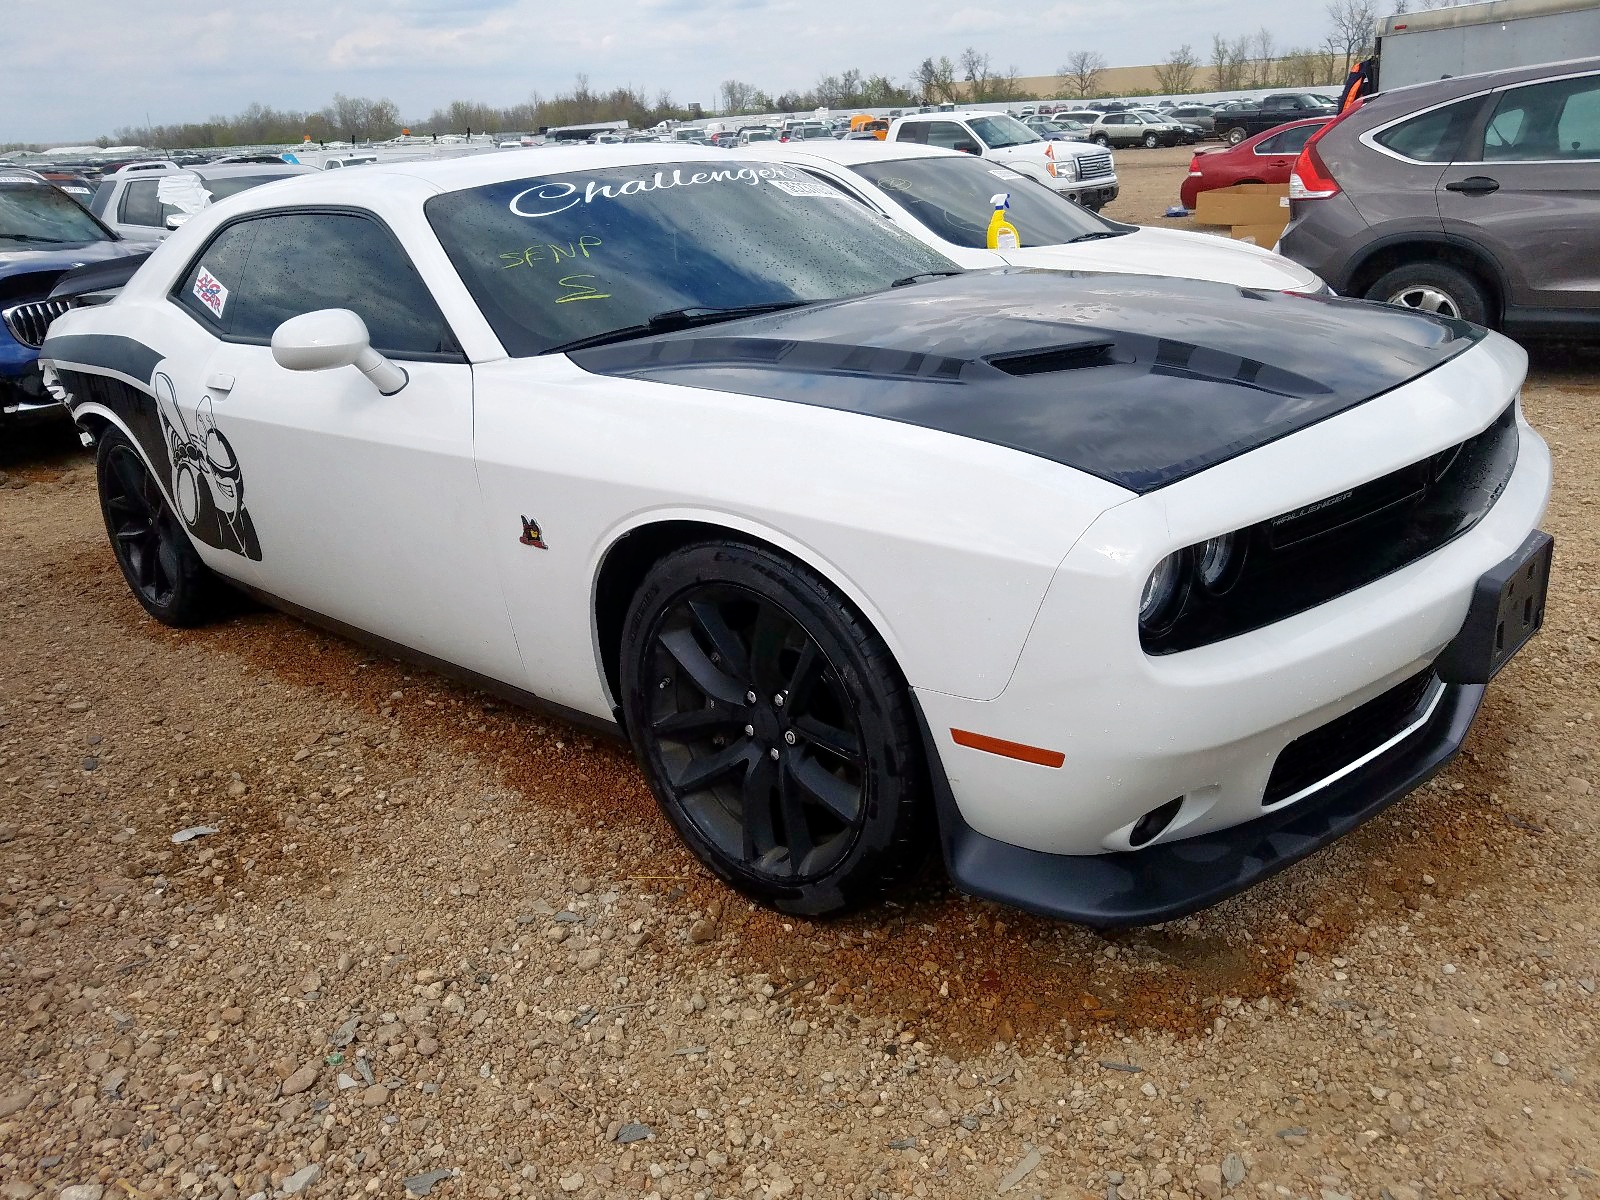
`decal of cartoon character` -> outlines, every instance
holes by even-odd
[[[171,377],[158,371],[152,381],[162,436],[166,444],[171,466],[171,496],[176,509],[190,530],[204,543],[259,561],[262,556],[254,527],[244,503],[244,481],[238,458],[226,436],[218,429],[213,400],[208,394],[192,411],[192,423],[186,420]]]

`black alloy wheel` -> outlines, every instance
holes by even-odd
[[[99,438],[96,467],[103,516],[118,564],[137,600],[155,618],[172,626],[187,627],[203,623],[217,613],[220,588],[217,579],[199,558],[181,524],[135,446],[125,435],[113,428]]]
[[[787,912],[811,916],[843,911],[873,899],[917,864],[924,844],[919,757],[910,700],[880,640],[821,577],[762,549],[729,543],[708,543],[674,552],[653,568],[633,602],[624,632],[623,685],[627,726],[658,801],[691,849],[719,876],[748,894]]]

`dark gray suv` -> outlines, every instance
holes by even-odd
[[[1441,80],[1378,94],[1310,138],[1291,175],[1291,219],[1277,249],[1324,277],[1339,293],[1421,308],[1524,334],[1600,336],[1600,59],[1586,59]]]

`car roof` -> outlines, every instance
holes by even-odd
[[[950,118],[969,119],[984,117],[1009,116],[1010,114],[1003,111],[981,110],[959,110],[928,113],[906,114],[897,120],[908,122],[923,122]]]
[[[731,151],[689,143],[635,143],[601,144],[577,143],[565,146],[546,147],[530,153],[526,148],[497,150],[449,160],[419,160],[370,164],[354,173],[307,170],[271,185],[272,204],[315,202],[319,193],[356,186],[380,188],[385,179],[422,182],[443,193],[504,182],[613,167],[698,163],[727,166]],[[246,197],[241,194],[228,202],[236,205]]]
[[[194,172],[204,178],[225,178],[245,176],[278,175],[294,175],[314,172],[315,168],[301,164],[234,163],[217,165],[199,165],[181,169]]]
[[[886,142],[875,139],[864,140],[821,140],[814,142],[761,144],[759,152],[752,147],[744,147],[734,153],[765,160],[784,161],[809,159],[823,160],[845,166],[874,162],[901,161],[913,158],[969,158],[973,156],[949,149],[924,146],[907,142]]]

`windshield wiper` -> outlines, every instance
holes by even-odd
[[[614,329],[561,343],[542,352],[546,354],[559,353],[646,336],[793,308],[819,302],[814,300],[798,299],[729,307],[689,307],[652,314],[644,323]]]
[[[17,233],[0,233],[0,240],[4,240],[40,244],[71,244],[68,239],[54,238],[42,236]]]
[[[1072,244],[1121,236],[1132,231],[1124,230],[1116,230],[1114,231],[1098,231],[1086,233],[1069,239],[1066,244]]]
[[[953,276],[965,273],[960,270],[938,270],[919,273],[897,279],[892,282],[891,287],[902,287],[937,278]]]

